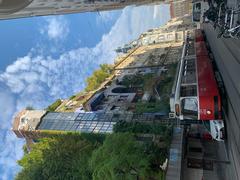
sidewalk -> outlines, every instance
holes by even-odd
[[[170,148],[170,152],[169,163],[167,172],[166,176],[166,180],[181,180],[182,161],[182,157],[183,139],[183,128],[179,127],[174,127],[173,134],[172,142]]]

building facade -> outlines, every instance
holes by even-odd
[[[178,0],[174,1],[174,0],[169,2],[170,4],[170,14],[171,18],[182,17],[187,14],[191,14],[191,6],[192,2],[189,0]]]
[[[146,45],[160,43],[168,43],[179,42],[183,42],[185,38],[185,35],[186,31],[191,30],[196,28],[194,24],[192,23],[191,18],[190,16],[184,16],[186,17],[176,18],[172,18],[169,22],[168,20],[167,24],[159,28],[153,29],[152,29],[142,34],[138,40],[138,44],[141,45]]]
[[[127,54],[132,50],[140,46],[147,45],[151,45],[161,43],[163,44],[166,43],[183,42],[185,38],[185,33],[187,30],[191,30],[196,28],[195,24],[192,23],[192,21],[191,16],[187,15],[183,16],[185,17],[178,17],[170,19],[165,25],[158,28],[151,29],[146,32],[142,33],[138,39],[133,41],[128,44],[126,44],[122,47],[118,47],[115,51],[118,53],[123,53]],[[165,2],[168,3],[172,3],[170,2]]]
[[[105,113],[100,113],[88,112],[84,113],[64,112],[48,112],[40,110],[23,110],[16,115],[13,123],[12,130],[16,135],[16,136],[20,138],[31,139],[37,139],[41,137],[45,137],[47,132],[51,131],[56,133],[63,132],[78,132],[99,133],[110,133],[113,129],[113,125],[117,122],[115,122],[113,114]]]
[[[51,15],[63,14],[76,13],[82,12],[97,11],[112,10],[122,8],[129,5],[141,5],[151,3],[157,3],[161,0],[0,0],[0,19],[6,19],[26,17],[36,16]]]
[[[156,29],[154,29],[142,34],[137,41],[138,45],[127,53],[119,56],[112,73],[97,89],[87,94],[76,95],[73,99],[63,101],[59,106],[64,107],[75,106],[71,110],[58,108],[53,112],[48,112],[41,110],[24,110],[18,113],[14,119],[12,130],[18,138],[35,139],[46,136],[47,131],[52,131],[49,133],[68,132],[109,133],[113,132],[113,127],[119,120],[128,121],[132,121],[137,114],[136,121],[154,118],[154,113],[157,113],[157,116],[166,114],[166,108],[158,107],[161,99],[167,97],[166,95],[172,92],[161,92],[161,87],[165,79],[174,79],[175,75],[174,71],[181,55],[181,51],[186,28],[190,28],[187,20],[171,20],[166,26]],[[174,37],[180,32],[181,38],[168,40],[162,42],[156,40],[163,35],[169,37],[169,33],[174,33]],[[156,39],[154,44],[149,41],[145,44],[142,42],[144,38],[153,38],[154,36]],[[146,112],[144,116],[139,117],[139,114],[143,114]],[[83,108],[83,111],[79,111],[79,107]],[[169,106],[165,102],[164,107]]]

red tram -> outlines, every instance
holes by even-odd
[[[198,29],[194,32],[188,33],[184,44],[183,49],[181,60],[179,65],[178,70],[177,78],[173,95],[170,99],[170,104],[171,110],[170,117],[175,117],[184,120],[190,119],[195,120],[200,120],[205,122],[209,122],[211,129],[216,129],[211,133],[214,139],[221,140],[223,137],[223,133],[224,125],[222,119],[222,109],[221,100],[217,82],[215,78],[214,71],[212,63],[212,59],[210,58],[208,50],[202,30]]]
[[[214,73],[213,68],[206,45],[202,31],[198,29],[198,30],[195,31],[195,35],[196,57],[197,63],[198,95],[199,101],[200,119],[203,120],[213,120],[220,119],[222,118],[221,113],[222,115],[221,104],[221,100],[220,95]]]

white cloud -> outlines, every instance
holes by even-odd
[[[3,180],[7,180],[12,179],[14,174],[20,169],[16,164],[16,160],[22,157],[22,153],[23,155],[22,148],[23,141],[16,138],[16,136],[10,131],[11,123],[12,125],[12,120],[11,120],[13,115],[16,110],[15,106],[16,102],[14,95],[11,92],[3,83],[0,83],[0,115],[0,168],[0,179]]]
[[[22,141],[16,139],[9,131],[11,123],[11,118],[15,111],[19,111],[20,109],[30,105],[36,108],[44,108],[57,98],[65,98],[83,89],[85,85],[85,79],[102,63],[112,63],[116,55],[114,49],[138,37],[140,33],[163,24],[169,19],[169,13],[168,6],[164,5],[157,6],[129,7],[124,9],[108,34],[103,35],[101,40],[94,48],[79,48],[63,53],[59,58],[55,59],[50,56],[48,58],[41,55],[35,56],[29,54],[16,60],[13,64],[7,67],[6,71],[0,74],[0,98],[5,100],[0,102],[1,107],[6,106],[5,109],[0,108],[0,115],[6,111],[1,118],[1,123],[7,125],[2,127],[4,129],[0,135],[0,145],[0,173],[6,176],[14,175],[14,174],[18,168],[14,161],[20,158],[22,153],[21,149]],[[51,38],[60,38],[65,30],[60,30],[60,34],[50,27],[51,26],[58,27],[57,23],[53,20],[49,20],[49,24],[47,30],[45,29],[50,39]],[[1,153],[4,152],[4,157]]]
[[[45,18],[46,22],[46,25],[42,28],[40,30],[41,34],[47,34],[50,40],[62,40],[66,38],[69,32],[69,23],[66,18],[63,17],[65,16],[55,16],[53,17],[47,17]]]

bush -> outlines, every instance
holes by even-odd
[[[106,138],[102,146],[93,152],[92,158],[90,163],[93,171],[93,180],[98,180],[107,179],[111,180],[126,179],[130,180],[141,179],[149,179],[150,171],[151,171],[150,166],[150,161],[149,157],[145,154],[144,150],[144,146],[138,143],[133,135],[128,133],[118,133],[116,134],[112,134]]]
[[[162,99],[161,101],[153,102],[155,103],[147,102],[137,102],[136,105],[135,112],[139,114],[146,113],[150,113],[163,112],[167,112],[165,113],[169,112],[170,107],[169,104],[169,99]]]
[[[59,99],[55,101],[52,105],[48,106],[46,110],[51,112],[55,111],[58,107],[59,106],[61,105],[62,101]]]
[[[70,100],[74,99],[76,96],[77,95],[73,95],[68,99]]]
[[[138,133],[155,134],[159,134],[164,135],[170,131],[171,131],[171,127],[168,127],[168,126],[155,123],[149,123],[137,122],[133,122],[119,121],[114,125],[113,130],[115,133],[122,132]]]
[[[121,83],[123,85],[127,87],[137,87],[141,86],[142,87],[147,85],[149,80],[153,77],[153,74],[147,74],[143,75],[141,74],[137,74],[135,75],[125,75]]]

